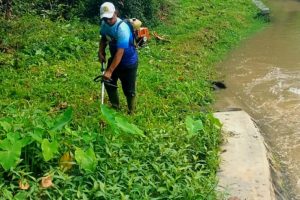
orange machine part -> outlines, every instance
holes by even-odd
[[[150,35],[149,30],[147,27],[141,27],[138,31],[137,29],[137,34],[138,38],[142,38],[145,37],[149,40],[150,39]]]

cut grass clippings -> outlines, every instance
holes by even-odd
[[[96,25],[78,21],[52,21],[34,16],[25,16],[8,21],[1,19],[0,28],[0,83],[0,154],[9,151],[3,148],[3,141],[15,142],[32,135],[44,137],[42,145],[36,139],[22,148],[21,158],[12,169],[6,170],[0,167],[0,193],[7,199],[13,198],[50,199],[216,199],[216,172],[219,162],[218,152],[221,139],[219,122],[212,115],[210,106],[213,100],[210,82],[216,78],[214,64],[218,61],[243,38],[263,25],[262,21],[255,19],[257,11],[251,1],[237,0],[220,1],[186,0],[184,1],[172,1],[170,11],[160,26],[151,29],[171,42],[156,41],[153,37],[146,47],[139,49],[139,67],[137,85],[137,110],[133,116],[126,115],[126,101],[120,90],[122,108],[117,113],[106,111],[106,122],[100,108],[100,84],[94,83],[93,78],[100,74],[100,65],[97,60],[99,31]],[[68,171],[60,170],[59,163],[63,155],[69,155]],[[53,186],[43,190],[39,184],[43,177],[51,177]],[[66,108],[72,108],[72,115],[65,119],[60,116],[66,116]],[[19,181],[26,183],[26,189],[19,190]],[[41,151],[48,152],[46,162]],[[50,129],[58,123],[60,129]],[[133,128],[138,134],[127,129],[129,127]],[[55,150],[46,148],[55,145]],[[12,138],[17,134],[18,138]],[[75,159],[71,158],[75,154]]]

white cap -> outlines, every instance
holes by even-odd
[[[115,7],[112,3],[108,2],[106,2],[102,4],[100,8],[100,17],[101,19],[105,17],[106,18],[112,18],[115,12]]]

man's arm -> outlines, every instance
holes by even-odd
[[[105,79],[110,79],[113,72],[119,64],[122,58],[124,53],[124,49],[122,48],[118,48],[116,53],[113,59],[111,64],[107,70],[105,71],[104,76]]]
[[[126,24],[122,23],[118,25],[120,26],[119,27],[117,33],[117,50],[115,54],[112,59],[112,62],[106,71],[105,70],[104,77],[106,79],[110,79],[113,72],[120,63],[122,58],[124,54],[125,49],[128,48],[129,44],[130,34],[130,30],[128,26]]]
[[[103,36],[101,36],[101,38],[99,42],[99,49],[98,53],[99,61],[102,62],[106,62],[106,58],[105,49],[107,45],[107,41],[105,37]]]

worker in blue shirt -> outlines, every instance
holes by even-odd
[[[105,50],[108,44],[111,57],[108,60],[108,66],[104,73],[103,78],[106,80],[110,80],[110,84],[117,85],[118,78],[120,79],[123,91],[125,96],[126,96],[129,114],[133,113],[135,105],[135,92],[136,80],[138,64],[138,57],[136,49],[134,43],[134,38],[129,26],[119,18],[117,16],[115,7],[111,2],[106,2],[101,5],[100,10],[100,16],[102,20],[100,29],[100,33],[101,37],[99,45],[99,50],[98,54],[100,62],[106,62],[106,57]],[[105,87],[109,97],[109,99],[113,107],[118,109],[120,105],[119,104],[119,100],[117,88],[109,84],[106,84]]]

